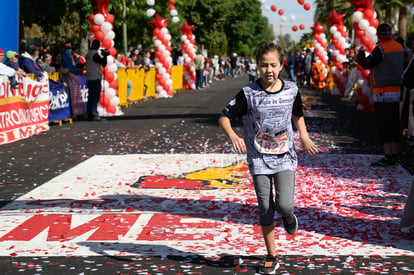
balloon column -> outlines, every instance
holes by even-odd
[[[317,21],[313,27],[310,28],[313,30],[314,53],[315,55],[315,61],[318,63],[322,64],[324,73],[324,77],[326,77],[328,72],[327,67],[328,69],[328,64],[327,45],[327,41],[326,37],[324,33],[325,26],[321,24]]]
[[[169,97],[173,96],[172,84],[171,73],[172,64],[171,49],[172,51],[170,40],[171,40],[171,36],[166,26],[168,19],[166,18],[162,18],[156,13],[155,19],[148,23],[154,28],[153,33],[153,40],[155,47],[155,57],[154,61],[156,70],[156,78],[157,84],[156,89],[158,97]]]
[[[345,54],[345,49],[348,48],[347,38],[348,34],[347,33],[346,28],[343,23],[343,18],[346,14],[338,14],[335,9],[333,9],[331,15],[325,19],[330,23],[330,35],[332,47],[332,57],[333,65],[332,69],[335,86],[332,92],[334,94],[338,94],[343,95],[345,91],[346,83],[346,78],[343,74],[343,70],[344,68],[342,64],[348,60]]]
[[[168,0],[169,4],[169,8],[170,14],[172,18],[172,22],[174,23],[178,23],[180,20],[178,16],[178,13],[175,6],[176,1],[174,0]],[[156,14],[156,10],[153,8],[152,8],[155,4],[155,0],[146,0],[147,5],[152,7],[146,10],[146,15],[149,17],[151,17],[155,15]]]
[[[346,0],[353,5],[354,11],[352,16],[355,35],[355,40],[356,48],[365,47],[367,53],[371,53],[375,47],[377,42],[376,29],[378,27],[379,23],[376,18],[376,14],[372,6],[372,0]],[[358,87],[357,91],[358,97],[358,101],[357,110],[363,112],[373,112],[373,105],[371,95],[371,90],[369,80],[369,70],[364,70],[359,64],[357,67],[362,76],[358,81]]]
[[[113,30],[114,15],[108,13],[109,0],[92,0],[93,14],[90,15],[88,19],[91,25],[89,39],[91,41],[96,39],[100,41],[102,47],[108,50],[110,54],[107,58],[107,66],[103,69],[104,79],[102,86],[103,88],[98,106],[99,115],[103,116],[116,114],[120,100],[116,95],[116,90],[118,86],[117,79],[117,73],[116,75],[117,68],[114,57],[116,53],[114,46],[114,42],[115,34]]]
[[[192,32],[194,25],[189,25],[185,21],[184,24],[180,29],[182,33],[181,39],[182,43],[183,54],[184,60],[184,89],[190,89],[195,90],[195,68],[193,62],[196,49],[195,43],[195,38]]]

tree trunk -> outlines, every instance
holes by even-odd
[[[398,24],[399,30],[399,34],[406,42],[407,34],[407,17],[408,15],[407,10],[407,6],[404,6],[404,5],[400,7],[399,12],[399,19]]]

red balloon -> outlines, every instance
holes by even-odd
[[[282,9],[281,8],[278,12],[278,13],[281,17],[284,13],[284,10]]]
[[[358,38],[363,37],[365,35],[365,31],[363,30],[355,30],[355,36]]]
[[[169,9],[169,11],[177,9],[174,7],[176,6],[170,5],[168,9]]]
[[[375,28],[377,28],[379,24],[379,23],[378,19],[374,18],[373,18],[370,23],[372,27],[373,26]]]
[[[115,91],[118,87],[118,82],[115,80],[114,80],[109,83],[109,87],[115,89]]]
[[[365,9],[363,12],[364,18],[368,20],[371,20],[369,19],[373,18],[374,14],[374,10],[372,9]]]
[[[112,105],[108,104],[106,107],[106,111],[112,114],[115,114],[117,109],[114,105]]]
[[[94,24],[92,24],[90,29],[91,29],[92,32],[95,33],[99,31],[100,31],[100,25]]]
[[[110,105],[110,99],[107,97],[103,95],[105,94],[101,94],[100,100],[99,102],[102,106],[106,107],[104,106]]]
[[[305,3],[304,6],[305,11],[306,10],[310,10],[311,7],[309,3]]]
[[[353,22],[353,29],[355,30],[359,30],[360,28],[359,27],[359,23],[357,22]]]
[[[169,4],[173,5],[177,2],[174,0],[169,0],[169,2],[168,0]]]
[[[111,56],[115,56],[117,52],[117,50],[113,47],[112,47],[108,50]]]
[[[113,81],[114,79],[114,73],[110,71],[106,71],[105,74],[105,80],[109,83]]]
[[[107,49],[111,48],[112,46],[112,41],[109,39],[105,38],[102,42],[102,47],[106,48]]]
[[[275,12],[276,12],[277,8],[276,5],[272,5],[271,8],[272,11]]]
[[[103,32],[99,30],[94,33],[95,35],[95,39],[100,40],[98,41],[103,41],[105,39],[105,35],[104,32]]]
[[[107,22],[112,23],[114,22],[114,15],[110,14],[107,14],[106,19]]]
[[[361,37],[360,36],[360,40],[361,44],[362,44],[366,47],[371,43],[371,39],[367,36],[365,35]]]
[[[94,20],[94,14],[90,14],[92,15],[89,15],[88,20],[90,24],[93,24],[94,23],[93,18]]]
[[[305,25],[304,24],[300,24],[299,27],[300,30],[304,30],[305,29]]]
[[[298,26],[294,25],[293,27],[292,25],[292,29],[295,33],[298,29]]]
[[[297,2],[301,5],[303,5],[305,1],[306,0],[298,0]]]

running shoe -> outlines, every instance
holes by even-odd
[[[298,222],[297,218],[294,213],[292,213],[287,216],[283,217],[282,218],[284,227],[287,233],[291,235],[295,234],[298,228]]]
[[[262,269],[263,274],[275,274],[277,269],[279,268],[279,265],[277,256],[269,255],[267,255],[264,260],[263,266]]]

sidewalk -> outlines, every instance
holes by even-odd
[[[255,198],[244,157],[233,153],[229,142],[217,125],[217,120],[222,109],[247,81],[247,75],[236,78],[213,82],[210,88],[200,91],[179,91],[173,98],[153,100],[132,105],[124,111],[125,115],[99,122],[75,121],[28,139],[0,147],[0,182],[2,206],[0,214],[0,263],[5,274],[123,274],[257,274],[264,251],[260,230],[257,223]],[[382,151],[375,134],[372,114],[355,113],[353,104],[338,97],[304,88],[302,94],[310,99],[311,108],[305,112],[309,133],[322,149],[315,158],[304,154],[297,139],[299,161],[297,176],[296,212],[300,223],[298,234],[291,236],[285,235],[280,219],[276,219],[281,266],[280,274],[360,274],[377,272],[397,274],[414,274],[414,239],[397,232],[398,224],[412,175],[413,160],[412,147],[407,143],[402,144],[401,165],[394,168],[371,168],[369,163],[378,158]]]

